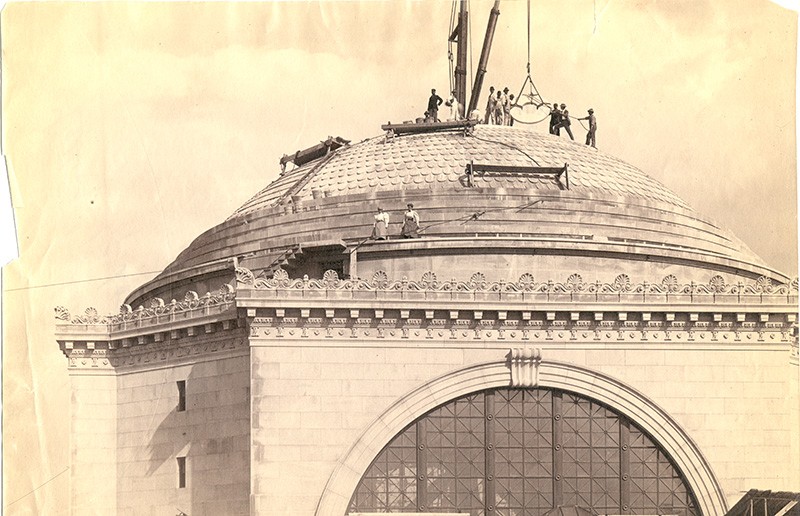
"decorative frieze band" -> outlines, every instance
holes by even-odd
[[[706,321],[691,322],[674,320],[670,322],[631,320],[621,321],[580,319],[576,321],[561,319],[547,321],[544,316],[534,312],[533,317],[527,321],[518,319],[504,320],[493,318],[451,320],[447,319],[399,319],[387,318],[366,324],[363,319],[319,318],[289,325],[273,317],[257,317],[251,320],[249,330],[251,340],[276,340],[359,339],[367,341],[399,340],[440,341],[503,341],[510,340],[534,343],[554,342],[615,343],[663,342],[674,343],[708,342],[722,344],[784,344],[796,341],[794,324],[781,322],[759,323],[728,321],[713,323]],[[509,312],[509,317],[516,317],[517,313]]]
[[[212,336],[201,335],[194,339],[178,338],[167,334],[146,343],[133,338],[120,341],[87,342],[83,341],[65,341],[61,343],[62,350],[68,359],[68,367],[72,370],[78,369],[98,371],[115,369],[119,367],[143,365],[157,365],[162,362],[218,352],[244,348],[246,341],[244,332],[240,329],[233,332],[217,333]]]
[[[305,291],[382,292],[478,293],[514,294],[527,295],[533,299],[591,301],[615,300],[624,295],[634,299],[655,302],[660,300],[698,302],[738,302],[744,299],[750,301],[759,300],[765,297],[777,297],[786,302],[797,302],[798,280],[794,279],[788,284],[775,284],[770,278],[762,277],[753,282],[728,283],[721,275],[712,276],[707,283],[680,283],[674,275],[667,275],[659,282],[649,282],[633,283],[627,274],[620,274],[610,283],[598,281],[586,282],[580,274],[572,274],[563,283],[550,280],[538,283],[532,274],[525,273],[516,281],[488,281],[483,273],[474,273],[469,281],[440,281],[434,272],[425,272],[417,282],[404,277],[399,280],[390,280],[384,271],[375,272],[370,280],[358,279],[340,279],[335,271],[326,271],[321,279],[313,279],[306,276],[301,279],[290,279],[287,272],[281,269],[275,271],[272,278],[256,278],[251,271],[243,268],[236,268],[237,288],[241,287],[265,291]]]
[[[140,306],[134,310],[127,304],[121,305],[119,314],[104,316],[100,316],[95,308],[90,307],[85,310],[84,314],[72,315],[68,309],[62,306],[55,307],[55,316],[57,324],[88,325],[109,325],[109,331],[118,331],[130,328],[190,318],[196,316],[220,313],[234,306],[235,298],[235,291],[232,285],[226,284],[214,293],[209,292],[202,296],[193,291],[187,292],[182,302],[174,299],[166,304],[163,299],[157,298],[151,300],[148,307]]]

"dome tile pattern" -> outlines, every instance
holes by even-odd
[[[548,134],[542,134],[526,128],[478,125],[472,135],[448,132],[410,134],[388,138],[382,135],[339,149],[332,157],[307,164],[284,174],[244,204],[233,217],[279,204],[288,195],[311,198],[314,190],[329,197],[385,189],[451,188],[464,187],[466,165],[471,162],[496,165],[560,167],[567,163],[569,167],[570,190],[579,193],[620,195],[649,202],[662,203],[688,210],[690,206],[661,184],[634,167],[601,151]],[[533,189],[545,192],[561,190],[558,184],[550,177],[502,176],[488,175],[476,178],[476,186],[491,188]]]

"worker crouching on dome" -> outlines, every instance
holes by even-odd
[[[406,238],[419,238],[419,215],[413,208],[415,207],[410,202],[407,206],[407,210],[404,214],[404,220],[401,232],[401,237]]]

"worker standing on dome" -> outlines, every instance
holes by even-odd
[[[570,128],[571,122],[568,110],[566,105],[563,102],[560,107],[561,107],[561,120],[557,127],[560,128],[564,128],[569,136],[574,142],[574,137],[572,133]]]
[[[502,120],[499,125],[509,125],[508,123],[510,106],[509,103],[509,87],[504,87],[501,98]]]
[[[453,98],[452,103],[452,119],[455,121],[459,121],[464,120],[464,106],[455,98]]]
[[[387,239],[388,233],[389,219],[389,215],[382,208],[378,207],[377,209],[377,213],[374,218],[373,238],[377,240],[383,240]]]
[[[504,121],[502,92],[497,90],[496,94],[493,115],[493,123],[496,125],[503,125]]]
[[[484,124],[489,124],[493,122],[493,118],[495,99],[494,95],[495,90],[494,86],[490,86],[489,92],[490,91],[487,103],[485,116],[484,120]]]
[[[449,107],[449,112],[448,121],[458,121],[463,120],[463,107],[456,97],[455,91],[453,91],[449,99],[444,104]]]
[[[419,238],[419,214],[412,208],[414,208],[413,204],[409,203],[407,205],[407,210],[404,214],[404,223],[401,232],[401,236],[404,238]]]
[[[511,109],[515,104],[515,98],[514,94],[510,94],[506,104],[506,108],[504,112],[506,125],[513,126],[514,119],[511,114]]]
[[[585,144],[590,145],[594,148],[596,148],[596,144],[595,135],[597,127],[596,120],[593,109],[591,107],[588,111],[588,117],[579,118],[578,120],[588,120],[589,124],[589,128],[586,136],[586,140]]]
[[[452,100],[448,99],[444,104],[447,109],[447,116],[446,121],[452,121],[453,119],[452,112],[453,114],[452,104]]]
[[[559,125],[561,121],[561,111],[559,110],[558,103],[554,103],[550,112],[550,134],[556,135],[558,136],[560,134]]]
[[[434,122],[439,122],[438,115],[438,110],[443,101],[443,99],[437,95],[435,89],[431,89],[431,95],[428,102],[428,107],[427,111]]]

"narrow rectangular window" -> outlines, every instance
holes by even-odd
[[[186,488],[186,457],[177,457],[178,477],[178,488]]]
[[[177,381],[178,394],[178,399],[177,410],[178,412],[186,410],[186,380]]]

